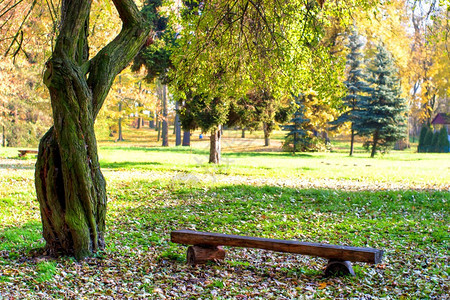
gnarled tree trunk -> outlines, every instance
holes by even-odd
[[[41,139],[35,173],[35,184],[40,208],[46,247],[51,254],[73,255],[79,259],[91,255],[105,246],[104,238],[106,209],[106,194],[105,181],[101,172],[98,160],[96,139],[94,131],[94,121],[117,74],[126,67],[147,39],[150,29],[145,29],[145,23],[132,0],[112,0],[123,22],[123,28],[117,37],[89,61],[87,40],[89,15],[92,0],[63,0],[61,6],[61,27],[52,56],[46,64],[47,69],[44,74],[44,81],[50,92],[53,113],[54,125]]]

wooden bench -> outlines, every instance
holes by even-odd
[[[36,154],[38,153],[38,150],[18,150],[19,154],[19,157],[22,157],[29,153]]]
[[[243,236],[185,230],[178,230],[171,232],[171,242],[180,244],[191,245],[187,251],[187,262],[193,265],[205,263],[209,261],[222,260],[225,258],[225,250],[220,246],[229,246],[236,247],[253,248],[321,257],[329,260],[325,270],[325,275],[329,276],[338,275],[355,275],[351,263],[352,262],[362,262],[374,264],[381,263],[383,252],[384,251],[372,248],[343,246],[318,243],[302,242],[291,240],[285,240],[265,238]]]

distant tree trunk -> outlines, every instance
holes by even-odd
[[[157,132],[157,141],[159,142],[161,139],[161,122],[162,121],[158,120],[156,128]]]
[[[183,130],[183,135],[182,146],[190,146],[190,131]]]
[[[245,128],[242,128],[241,137],[241,138],[245,138]]]
[[[37,197],[40,207],[43,230],[47,251],[51,254],[74,255],[77,259],[91,255],[105,246],[104,240],[106,208],[106,194],[105,183],[98,160],[96,140],[94,130],[94,122],[115,78],[130,62],[144,43],[150,30],[145,24],[139,11],[132,1],[113,0],[123,24],[122,29],[118,36],[104,48],[93,58],[89,60],[88,56],[89,50],[87,42],[91,1],[79,0],[62,0],[61,21],[58,28],[59,32],[52,55],[45,65],[44,82],[50,93],[54,124],[43,137],[40,142],[37,162],[35,169],[35,182]]]
[[[162,113],[163,117],[162,124],[162,146],[165,147],[169,146],[168,139],[169,139],[168,120],[168,114],[167,109],[168,105],[167,92],[167,88],[166,84],[161,86],[162,90],[162,99],[163,109]]]
[[[354,151],[354,141],[355,133],[353,128],[353,124],[350,126],[352,126],[351,133],[351,137],[350,152],[349,156],[352,156]]]
[[[376,153],[376,149],[378,144],[379,134],[378,130],[376,130],[374,134],[373,139],[372,145],[371,156],[369,157],[373,158],[374,158],[374,157]]]
[[[141,127],[141,119],[139,116],[136,120],[136,129],[140,129]]]
[[[5,127],[3,124],[2,129],[2,146],[5,147],[6,147],[6,138],[5,131]]]
[[[268,124],[264,122],[263,125],[264,134],[265,146],[270,146],[270,132],[268,128]]]
[[[118,136],[117,141],[124,141],[123,135],[122,132],[122,118],[119,118],[118,123]]]
[[[218,128],[212,132],[211,131],[210,142],[210,152],[209,163],[220,164],[221,152],[221,128],[220,124]]]
[[[122,133],[122,117],[119,117],[118,124],[118,136],[117,141],[124,141]],[[119,102],[119,112],[123,111],[122,110],[122,102]]]
[[[181,123],[180,121],[178,109],[179,109],[179,103],[180,102],[176,101],[176,113],[174,125],[175,133],[176,139],[175,137],[175,142],[176,146],[182,145],[181,144]]]
[[[155,128],[155,117],[156,119],[155,114],[153,111],[153,119],[150,115],[152,114],[150,112],[149,117],[150,117],[149,121],[149,128],[151,129]]]

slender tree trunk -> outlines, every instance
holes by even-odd
[[[139,116],[136,120],[136,129],[140,129],[141,125],[141,119]]]
[[[190,131],[183,130],[183,135],[182,146],[190,146]]]
[[[221,129],[219,124],[219,128],[211,132],[210,141],[210,152],[209,163],[220,164],[221,154]]]
[[[241,138],[245,138],[245,128],[242,128],[241,134]]]
[[[122,29],[118,36],[89,61],[87,41],[91,1],[83,0],[62,0],[61,21],[59,32],[52,55],[46,65],[44,81],[50,92],[54,124],[40,141],[38,156],[35,171],[35,182],[37,197],[39,203],[43,228],[43,235],[46,241],[46,249],[51,254],[74,255],[77,259],[91,255],[105,246],[104,240],[106,208],[106,194],[105,183],[98,160],[96,139],[94,131],[94,121],[117,74],[126,67],[144,43],[151,29],[144,29],[144,20],[133,2],[129,0],[113,0],[123,24]]]
[[[176,105],[176,113],[174,125],[175,133],[175,142],[176,146],[180,146],[181,144],[181,123],[180,121],[178,109],[179,109],[179,103],[177,100]]]
[[[124,141],[122,130],[122,120],[124,119],[120,118],[119,117],[118,124],[118,136],[117,141]]]
[[[376,153],[378,142],[379,137],[379,133],[378,130],[376,130],[373,137],[373,141],[372,145],[371,156],[369,157],[373,158],[374,158],[374,157]]]
[[[265,142],[265,146],[270,146],[270,133],[268,129],[268,125],[267,123],[263,123],[264,137]]]
[[[149,128],[151,129],[155,128],[155,118],[156,118],[154,113],[153,112],[153,117],[154,118],[150,117],[149,122]]]
[[[352,126],[351,133],[351,137],[350,152],[349,156],[352,156],[354,151],[354,139],[355,135],[353,127],[353,123],[351,126]]]
[[[158,121],[156,128],[157,132],[157,141],[159,142],[161,139],[161,121]]]
[[[2,146],[5,147],[6,147],[6,136],[5,131],[5,127],[3,124],[2,129]]]
[[[163,108],[162,133],[162,146],[165,147],[169,146],[169,141],[168,143],[169,137],[168,118],[168,113],[167,109],[168,105],[167,92],[167,88],[166,84],[161,86],[162,90],[162,96]]]
[[[119,117],[118,124],[118,136],[117,141],[124,141],[122,131],[122,119],[123,121],[122,117]],[[119,114],[122,110],[122,102],[119,102]]]

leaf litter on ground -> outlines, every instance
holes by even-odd
[[[30,197],[26,194],[2,192],[2,199],[10,198],[19,201],[17,207],[5,206],[14,217],[8,221],[8,216],[0,229],[2,245],[0,249],[0,299],[80,299],[288,299],[311,298],[342,299],[407,299],[411,298],[448,299],[449,291],[449,187],[425,183],[411,186],[406,182],[362,182],[345,180],[270,178],[251,176],[236,176],[195,174],[187,180],[174,171],[109,170],[105,172],[109,185],[109,199],[107,248],[95,257],[78,262],[67,257],[55,258],[46,257],[38,248],[43,245],[42,238],[34,236],[29,240],[11,242],[11,230],[17,230],[19,237],[23,233],[16,226],[39,218],[37,202],[21,200]],[[322,270],[327,261],[319,258],[252,249],[228,248],[225,261],[192,267],[186,264],[185,257],[186,247],[169,242],[170,231],[183,228],[248,235],[381,248],[385,250],[383,263],[378,265],[354,263],[355,277],[324,278]],[[14,170],[16,178],[29,178],[20,183],[22,191],[33,190],[32,174],[26,167]],[[30,230],[40,233],[40,224],[36,222],[29,225]],[[30,216],[18,217],[27,210],[34,211]],[[3,184],[16,184],[8,176]]]

